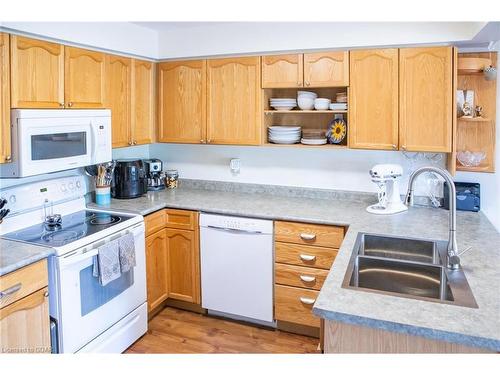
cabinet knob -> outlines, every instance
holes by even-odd
[[[134,140],[132,143],[134,144],[132,145],[137,145],[137,141]]]
[[[209,139],[208,138],[207,143],[211,143],[211,141],[213,140]]]
[[[47,290],[44,294],[44,297],[48,297],[49,296],[49,292]]]
[[[73,103],[72,102],[68,102],[68,107],[72,107],[73,105]]]
[[[298,87],[302,87],[302,82],[298,81],[297,84]]]
[[[310,82],[307,81],[305,82],[306,86],[310,86]]]
[[[201,143],[203,144],[206,143],[204,139],[201,139],[200,142]]]
[[[403,151],[406,151],[407,149],[405,145],[402,145],[401,148]]]
[[[65,105],[65,103],[64,102],[60,102],[59,105],[60,107],[64,107]]]
[[[397,145],[393,144],[392,147],[393,150],[397,150]]]
[[[5,161],[10,162],[12,158],[11,155],[7,155],[6,157],[5,155]]]
[[[128,143],[129,146],[133,145],[133,143],[134,142],[130,141]]]

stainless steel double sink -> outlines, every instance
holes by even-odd
[[[478,307],[462,269],[454,270],[449,270],[445,265],[447,241],[433,241],[363,233],[359,233],[351,259],[343,282],[342,287],[364,291],[462,306],[474,308]]]

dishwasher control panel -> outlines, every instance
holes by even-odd
[[[273,223],[271,220],[267,220],[248,218],[229,216],[209,214],[202,213],[200,216],[200,226],[204,227],[236,230],[240,231],[257,232],[265,234],[273,234]]]

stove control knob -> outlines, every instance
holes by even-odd
[[[60,189],[61,189],[62,192],[66,192],[67,190],[66,185],[64,184],[62,184]]]
[[[9,202],[12,204],[15,204],[16,202],[16,197],[15,195],[11,195],[9,198]]]
[[[81,188],[81,183],[82,182],[78,181],[76,183],[76,188],[79,189]]]
[[[75,187],[74,186],[73,182],[69,182],[68,186],[70,190],[74,190]]]

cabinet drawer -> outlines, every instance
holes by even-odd
[[[5,295],[0,296],[0,308],[7,306],[16,301],[47,286],[48,285],[47,260],[43,260],[7,274],[0,277],[0,292],[5,293]]]
[[[320,319],[313,315],[312,310],[313,305],[319,293],[319,292],[311,290],[300,288],[279,285],[275,285],[275,318],[278,320],[315,327],[320,327]]]
[[[166,209],[166,226],[170,228],[190,230],[194,230],[198,225],[198,212],[185,210],[170,209]]]
[[[337,249],[294,244],[279,242],[275,242],[275,261],[281,263],[318,268],[329,270],[330,269],[337,254]]]
[[[145,216],[144,220],[145,224],[145,232],[146,237],[164,228],[165,227],[166,219],[165,209],[156,212],[149,215]]]
[[[339,248],[344,236],[344,228],[335,226],[321,225],[301,223],[275,221],[275,240],[284,242],[322,246],[337,248]]]
[[[316,290],[320,290],[324,281],[328,274],[328,271],[309,267],[294,266],[285,264],[275,263],[275,282],[278,284],[299,287]]]

